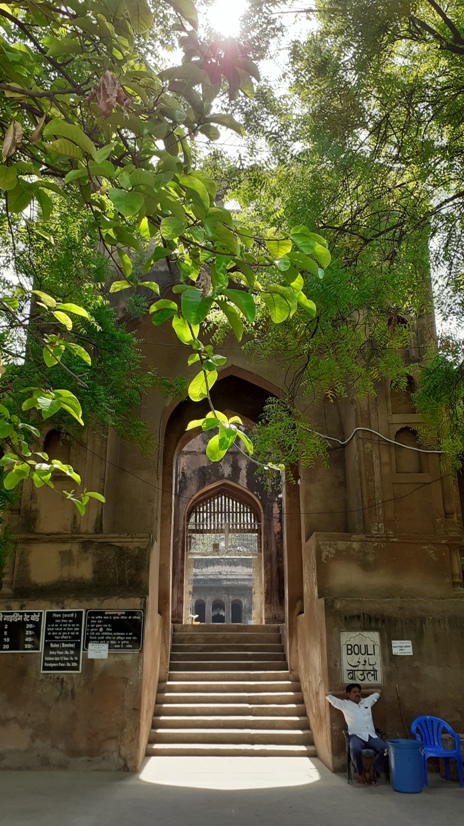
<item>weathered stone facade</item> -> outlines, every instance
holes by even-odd
[[[165,677],[173,622],[182,622],[192,603],[186,601],[186,566],[185,519],[190,504],[201,491],[215,487],[253,498],[260,513],[262,530],[253,575],[253,605],[263,622],[280,622],[284,630],[290,669],[300,677],[318,754],[330,768],[341,768],[344,758],[340,719],[323,698],[327,691],[341,689],[340,631],[376,631],[380,633],[384,686],[375,717],[389,736],[406,736],[404,726],[420,713],[440,713],[459,731],[464,731],[463,681],[464,601],[460,555],[464,536],[456,478],[442,474],[437,454],[419,454],[392,443],[409,444],[418,420],[405,394],[392,393],[384,382],[375,398],[312,405],[312,427],[344,442],[358,429],[346,445],[332,451],[329,467],[300,468],[299,485],[284,484],[281,500],[262,491],[249,466],[233,452],[215,467],[197,454],[195,469],[187,472],[179,454],[197,433],[184,431],[188,421],[201,415],[200,407],[182,399],[167,402],[156,389],[144,402],[143,414],[160,444],[156,457],[149,459],[111,433],[100,436],[88,432],[85,444],[72,449],[71,461],[81,472],[87,488],[104,492],[108,504],[91,503],[83,520],[53,491],[26,486],[10,525],[19,538],[17,552],[0,591],[0,611],[63,609],[144,610],[144,639],[142,652],[109,653],[107,659],[92,659],[84,652],[80,673],[41,673],[39,653],[0,653],[0,768],[72,767],[138,769],[144,754],[159,677]],[[256,421],[268,396],[282,393],[283,381],[277,362],[255,365],[232,340],[227,350],[228,362],[213,390],[218,409],[240,415],[246,424]],[[188,375],[184,348],[167,327],[154,327],[146,317],[138,329],[145,358],[163,375]],[[411,640],[413,655],[400,657],[392,654],[392,640]]]

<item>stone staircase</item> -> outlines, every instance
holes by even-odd
[[[315,756],[316,752],[309,726],[299,682],[290,678],[278,625],[213,625],[174,625],[173,630],[170,667],[167,683],[159,683],[152,728],[147,749],[147,755],[265,756]]]

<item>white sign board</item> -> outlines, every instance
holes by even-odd
[[[412,655],[413,653],[412,641],[408,640],[392,640],[391,642],[393,655],[401,655],[405,656]]]
[[[90,642],[88,650],[88,659],[108,659],[108,643],[94,643]]]
[[[383,683],[382,672],[382,665],[379,633],[368,631],[340,632],[341,644],[341,659],[342,683],[354,682],[367,685],[379,685]]]

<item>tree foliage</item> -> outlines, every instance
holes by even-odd
[[[259,88],[255,100],[239,100],[240,117],[251,134],[267,141],[268,153],[258,161],[233,165],[218,153],[208,161],[209,168],[224,179],[226,194],[240,202],[242,217],[260,228],[270,221],[284,232],[294,222],[306,223],[328,239],[334,261],[324,280],[311,286],[318,315],[305,326],[299,317],[259,338],[258,351],[266,358],[273,352],[288,368],[290,401],[297,389],[310,397],[373,393],[381,376],[401,387],[411,369],[422,388],[415,401],[427,420],[422,436],[455,454],[462,450],[463,422],[460,402],[463,346],[443,339],[438,357],[431,331],[427,341],[422,337],[421,364],[411,365],[407,347],[414,336],[419,318],[433,311],[430,277],[436,282],[435,299],[441,311],[459,326],[463,308],[462,271],[463,198],[462,63],[464,24],[462,7],[454,1],[443,6],[433,0],[377,2],[370,0],[319,0],[309,12],[318,23],[308,37],[294,42],[287,76],[288,92],[280,97],[270,85]],[[299,353],[292,342],[305,342]]]
[[[67,0],[61,3],[26,1],[0,5],[0,51],[1,75],[0,130],[3,134],[0,186],[16,288],[5,291],[0,304],[5,322],[4,345],[11,348],[11,331],[20,329],[32,294],[34,323],[39,310],[42,325],[29,325],[30,350],[36,368],[38,348],[48,371],[40,386],[32,386],[22,405],[23,412],[35,411],[44,419],[65,413],[83,425],[82,399],[101,411],[108,399],[98,395],[98,382],[86,393],[94,375],[92,348],[101,354],[104,348],[104,311],[83,276],[82,288],[65,296],[62,283],[42,289],[37,257],[42,243],[55,244],[56,217],[71,208],[85,210],[88,237],[96,237],[116,274],[110,292],[142,285],[156,295],[160,288],[149,272],[160,259],[176,266],[181,282],[174,287],[175,299],[156,299],[148,309],[155,325],[169,322],[179,340],[191,350],[188,362],[194,373],[187,391],[192,400],[210,399],[211,413],[196,424],[213,433],[207,449],[211,459],[219,460],[238,437],[249,452],[253,449],[235,421],[214,410],[209,393],[226,359],[202,340],[207,319],[227,324],[239,341],[258,315],[265,314],[277,325],[294,316],[297,310],[309,318],[315,315],[315,303],[305,294],[303,272],[318,277],[331,260],[325,239],[302,224],[293,224],[287,234],[271,227],[258,236],[216,201],[215,180],[194,166],[196,136],[216,140],[222,128],[243,131],[228,109],[240,93],[252,97],[259,73],[245,48],[231,40],[203,42],[197,32],[197,13],[191,0],[169,0],[152,8],[146,0]],[[53,485],[51,475],[58,462],[30,449],[24,433],[38,439],[37,424],[22,420],[11,404],[1,406],[0,434],[5,442],[5,486],[11,488],[30,476],[36,485]],[[176,38],[184,57],[180,66],[168,66],[162,50]],[[31,287],[20,279],[28,260],[34,272]],[[81,512],[89,493],[78,499],[71,494]],[[68,466],[64,469],[77,484],[80,476]],[[118,412],[113,410],[107,421],[113,424]]]

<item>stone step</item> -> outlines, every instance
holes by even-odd
[[[270,651],[283,652],[284,648],[282,642],[271,642],[258,640],[254,642],[250,642],[242,638],[244,637],[229,642],[225,641],[218,642],[214,640],[207,642],[202,641],[197,643],[183,642],[174,641],[171,648],[171,654],[185,651],[192,652],[210,652],[233,651],[261,652]]]
[[[195,672],[202,672],[217,671],[221,672],[230,671],[250,671],[250,662],[241,660],[228,662],[223,660],[210,660],[198,662],[193,661],[185,662],[170,662],[170,673],[186,671]],[[288,674],[288,670],[286,661],[277,662],[273,660],[270,661],[264,660],[259,662],[259,669],[262,671],[282,671]]]
[[[159,684],[147,755],[272,756],[315,756],[316,752],[308,722],[299,681],[291,679],[278,625],[264,626],[218,625],[175,625],[173,629],[170,668],[167,682]]]
[[[219,636],[212,634],[190,634],[178,633],[172,635],[172,645],[205,645],[209,646],[237,644],[238,645],[264,645],[273,644],[282,645],[280,634],[237,634],[229,633]]]
[[[188,634],[197,633],[206,635],[213,634],[221,635],[225,633],[244,634],[264,634],[271,633],[280,635],[280,625],[276,624],[262,625],[223,624],[219,623],[216,624],[202,624],[198,625],[188,624],[174,624],[172,627],[173,635],[180,633]]]
[[[170,664],[181,662],[209,663],[218,661],[223,662],[233,663],[241,661],[247,662],[249,666],[255,664],[259,667],[258,663],[265,662],[286,663],[286,657],[284,652],[274,651],[269,652],[243,651],[224,650],[219,652],[214,651],[204,652],[181,651],[171,652]]]
[[[304,717],[287,716],[270,718],[266,716],[259,716],[243,714],[239,715],[223,715],[219,707],[216,708],[219,713],[209,716],[190,715],[174,716],[169,715],[155,716],[153,720],[153,730],[200,729],[211,729],[215,728],[249,730],[269,729],[271,722],[273,730],[292,730],[305,731],[309,729],[308,719]]]
[[[291,729],[283,730],[257,730],[241,728],[228,729],[221,728],[188,729],[190,728],[168,730],[159,728],[150,730],[149,742],[164,743],[221,744],[236,744],[309,745],[313,744],[311,731],[296,731]]]
[[[191,676],[195,676],[195,672],[188,672],[189,675],[179,672],[180,679],[176,680],[175,672],[166,683],[159,683],[159,692],[174,691],[185,691],[190,693],[196,691],[237,692],[250,691],[254,692],[263,691],[271,691],[275,692],[286,691],[301,691],[300,682],[290,680],[287,673],[286,679],[281,680],[273,678],[269,680],[257,679],[252,675],[247,679],[234,679],[235,674],[241,677],[244,672],[229,672],[221,675],[221,679],[210,679],[215,675],[210,673],[204,674],[202,679],[192,679]]]
[[[213,691],[205,692],[201,690],[194,692],[171,692],[165,693],[161,692],[157,695],[159,704],[175,704],[179,703],[186,704],[199,704],[208,703],[224,705],[242,703],[247,703],[250,705],[270,705],[281,704],[286,705],[290,703],[303,704],[303,696],[301,692],[279,692],[264,692],[266,691],[255,692],[251,689],[250,691],[234,692],[224,692],[214,693]]]
[[[146,752],[147,756],[213,756],[262,757],[266,756],[273,757],[317,757],[316,747],[310,745],[279,745],[261,744],[257,745],[245,744],[201,744],[179,743],[175,744],[149,743]]]
[[[271,718],[278,717],[304,717],[307,712],[303,703],[279,703],[266,705],[262,704],[252,705],[245,702],[238,703],[232,702],[219,704],[190,702],[181,703],[175,702],[161,702],[156,704],[154,711],[156,717],[164,717],[188,715],[192,716],[214,716],[218,715],[227,716],[255,716]],[[174,695],[176,701],[179,695]]]

